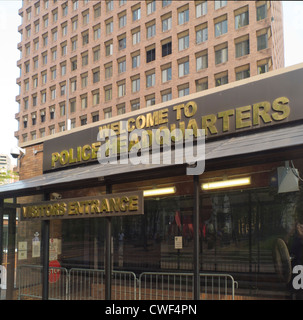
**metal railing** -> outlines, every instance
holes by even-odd
[[[112,271],[112,300],[189,300],[193,299],[194,276],[193,273],[171,273],[167,272],[163,273],[144,272],[137,277],[133,272],[121,271]],[[49,300],[105,300],[105,271],[101,270],[74,268],[70,269],[50,267],[50,272],[54,272],[60,275],[53,282],[49,283]],[[200,299],[207,300],[234,300],[237,283],[230,274],[204,273],[200,273]],[[18,299],[42,299],[42,266],[26,265],[18,267]]]
[[[105,270],[83,269],[74,268],[70,270],[70,285],[69,300],[85,300],[89,299],[96,300],[105,300]],[[135,274],[131,272],[121,271],[112,271],[112,299],[117,300],[137,300],[137,280]]]
[[[42,266],[32,265],[23,265],[18,268],[18,299],[26,298],[29,299],[42,299]],[[55,282],[49,282],[49,300],[66,300],[68,296],[69,276],[68,270],[64,268],[54,267],[49,267],[49,272],[52,273],[60,274]]]
[[[189,300],[193,299],[194,277],[193,273],[161,273],[145,272],[140,275],[139,280],[139,300]],[[237,287],[237,283],[230,274],[204,273],[200,273],[200,299],[205,300],[234,300],[235,296],[235,288]]]

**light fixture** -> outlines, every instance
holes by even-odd
[[[157,196],[163,195],[174,194],[176,192],[176,188],[174,187],[167,187],[165,188],[161,188],[145,190],[143,192],[144,197]]]
[[[202,184],[202,190],[211,190],[216,189],[233,187],[249,185],[251,184],[251,177],[246,177],[244,178],[234,179],[217,181],[215,182],[206,183]]]

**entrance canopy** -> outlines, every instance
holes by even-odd
[[[0,198],[5,198],[18,197],[55,191],[61,188],[69,188],[95,186],[105,184],[105,181],[114,179],[116,181],[122,180],[126,176],[142,176],[142,174],[153,177],[156,172],[161,173],[164,169],[166,174],[172,170],[172,174],[176,174],[177,169],[181,169],[184,175],[186,165],[162,164],[114,165],[102,165],[96,164],[48,173],[32,178],[1,186],[0,189]],[[232,159],[247,156],[256,156],[281,151],[281,152],[298,148],[303,146],[303,123],[290,126],[283,127],[237,136],[231,137],[214,141],[207,141],[205,148],[206,170],[208,164],[217,161]],[[285,156],[291,156],[288,152]],[[283,161],[289,159],[279,159]]]

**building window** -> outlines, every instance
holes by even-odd
[[[265,3],[264,5],[258,6],[256,9],[257,21],[259,21],[265,19],[267,16],[267,6]]]
[[[199,44],[208,40],[208,28],[207,24],[204,24],[203,27],[199,28],[196,29],[196,44]]]
[[[187,7],[186,9],[182,9],[184,10],[178,12],[178,24],[181,25],[189,21],[189,10]]]
[[[23,118],[23,127],[26,129],[27,128],[28,120],[27,116],[26,116],[24,117]]]
[[[84,53],[83,55],[82,53],[82,66],[84,66],[88,65],[88,53]]]
[[[125,12],[123,15],[119,17],[119,28],[124,28],[122,27],[126,26],[127,21],[126,14]]]
[[[72,59],[71,60],[71,71],[73,71],[77,69],[77,60],[78,59],[74,58]]]
[[[132,17],[133,21],[135,21],[140,20],[141,16],[141,9],[140,7],[135,9],[132,11]]]
[[[32,114],[32,125],[36,125],[36,114]]]
[[[118,73],[120,74],[126,71],[126,60],[121,60],[123,61],[119,61],[118,64]]]
[[[104,111],[104,119],[108,119],[112,117],[112,110],[113,109],[109,108],[105,110]]]
[[[74,99],[70,101],[70,112],[73,113],[76,111],[76,100]]]
[[[50,107],[50,118],[51,120],[55,118],[55,108],[54,107]]]
[[[117,107],[117,115],[120,115],[125,114],[125,110],[126,112],[125,108],[125,104],[123,104],[118,106]]]
[[[56,88],[51,88],[51,99],[54,100],[56,99]]]
[[[44,123],[46,119],[46,114],[45,110],[41,110],[40,116],[41,122],[42,123]]]
[[[73,9],[74,11],[78,9],[78,3],[79,5],[78,0],[73,0]]]
[[[59,132],[62,132],[66,130],[65,125],[65,123],[60,123],[59,126]]]
[[[106,87],[105,90],[105,101],[110,101],[112,98],[112,87],[110,86],[111,87]]]
[[[215,22],[215,37],[221,36],[222,35],[226,33],[227,33],[227,19],[225,19],[225,20],[217,22],[216,24]]]
[[[109,56],[113,54],[113,44],[112,42],[110,43],[106,43],[105,46],[105,50],[106,56]]]
[[[179,77],[182,77],[189,74],[189,61],[184,61],[186,62],[182,62],[178,64],[178,73]]]
[[[132,56],[132,68],[135,68],[140,66],[140,54],[139,54]]]
[[[172,95],[171,90],[165,90],[165,91],[161,93],[161,101],[164,102],[172,100]]]
[[[240,13],[235,16],[235,29],[238,29],[249,24],[249,16],[248,9],[247,11]]]
[[[88,76],[89,75],[85,74],[81,76],[81,86],[82,88],[86,88],[88,83]]]
[[[219,86],[223,85],[228,83],[228,76],[227,72],[223,72],[225,73],[222,73],[218,75],[215,76],[215,85],[216,87]]]
[[[76,37],[72,39],[71,38],[72,47],[72,51],[75,51],[77,48],[77,37]]]
[[[118,97],[122,97],[125,96],[126,92],[126,85],[124,81],[123,83],[119,83],[118,86]]]
[[[65,103],[64,103],[60,105],[60,116],[64,116],[65,114]]]
[[[207,52],[204,53],[196,57],[196,71],[202,70],[208,68],[208,56]]]
[[[215,0],[215,10],[216,10],[223,7],[227,5],[227,0]]]
[[[199,91],[207,90],[208,88],[208,78],[204,78],[202,79],[196,80],[196,92],[201,92]]]
[[[170,5],[172,0],[162,0],[162,7],[166,7],[166,6]]]
[[[196,7],[196,18],[200,17],[206,14],[207,14],[207,1],[203,1],[203,2],[197,4]]]
[[[151,37],[155,36],[156,32],[156,26],[154,22],[152,25],[147,26],[147,39],[151,38]]]
[[[148,73],[146,76],[146,87],[148,88],[154,86],[155,86],[155,72],[153,71],[152,73]]]
[[[258,74],[262,74],[268,72],[270,69],[271,64],[272,64],[270,59],[263,59],[265,60],[258,61],[257,66],[257,68]]]
[[[113,31],[113,23],[112,18],[111,20],[106,22],[106,35],[108,35],[112,33]]]
[[[95,19],[101,16],[101,4],[99,4],[95,6],[94,9],[94,17]]]
[[[94,30],[94,40],[96,40],[100,38],[101,36],[101,29],[99,25],[95,27]]]
[[[82,44],[83,46],[89,43],[89,34],[90,33],[86,32],[82,34]]]
[[[87,124],[87,117],[84,117],[80,118],[81,127],[82,126],[83,126]]]
[[[92,115],[92,122],[96,122],[99,121],[99,114],[96,114]]]
[[[46,84],[47,80],[47,74],[48,73],[44,72],[42,74],[42,84]]]
[[[217,51],[215,48],[215,63],[216,65],[219,64],[223,63],[228,61],[228,48],[226,47],[222,48],[218,48]]]
[[[119,50],[122,50],[126,48],[126,37],[125,35],[123,36],[122,37],[118,39],[118,46]]]
[[[247,40],[244,40],[235,44],[236,54],[236,58],[241,57],[245,55],[248,55],[250,51],[249,48],[249,39],[245,39]]]
[[[82,110],[87,108],[87,96],[82,96],[81,99],[81,108]]]
[[[93,49],[93,58],[94,62],[98,61],[100,58],[100,50],[99,45],[98,47]]]
[[[157,1],[153,0],[147,3],[147,15],[151,14],[151,13],[155,12],[156,8],[156,2]]]
[[[172,26],[172,17],[170,17],[172,16],[168,17],[162,20],[162,32],[164,32],[170,30],[171,30]]]
[[[155,60],[155,48],[153,48],[147,51],[146,52],[146,62],[148,63]]]
[[[66,64],[62,64],[61,67],[61,74],[62,76],[66,74]]]
[[[179,51],[181,51],[187,49],[189,46],[189,35],[187,34],[185,35],[184,35],[180,37],[179,36],[178,43],[178,47]]]
[[[262,34],[258,36],[257,37],[257,48],[258,52],[260,50],[266,49],[268,46],[268,37],[267,33],[263,33],[265,34]]]
[[[106,11],[108,12],[113,10],[114,1],[112,0],[107,0],[106,3]]]
[[[61,96],[64,96],[66,92],[66,84],[62,84],[61,86],[60,84],[60,92]]]
[[[77,83],[76,79],[72,79],[74,80],[71,80],[71,92],[75,92],[77,88]]]
[[[84,13],[83,14],[83,25],[87,25],[89,22],[89,14],[90,13],[86,12]]]
[[[241,80],[247,78],[251,77],[250,76],[250,72],[249,67],[248,69],[237,71],[236,72],[236,81]]]
[[[162,69],[162,83],[164,83],[168,81],[172,80],[172,70],[171,66],[169,66]]]
[[[93,106],[97,105],[98,103],[99,105],[100,98],[99,91],[95,91],[94,93],[93,91]]]
[[[133,45],[135,45],[139,43],[140,43],[141,33],[140,34],[140,29],[138,30],[134,30],[136,31],[132,32],[132,41]]]
[[[135,78],[137,79],[133,79],[132,82],[132,93],[134,93],[140,91],[140,78]]]
[[[93,83],[96,83],[100,81],[100,71],[99,70],[95,70],[94,72],[93,70]]]
[[[146,99],[146,107],[148,107],[154,105],[155,105],[155,96],[153,95],[149,96],[147,96]]]
[[[172,42],[171,41],[164,44],[162,44],[162,57],[169,55],[172,53]]]
[[[184,85],[183,85],[179,87],[178,88],[178,97],[182,97],[188,95],[189,95],[189,88],[188,84]]]
[[[139,110],[140,108],[140,101],[138,100],[133,100],[135,101],[131,101],[131,111]]]

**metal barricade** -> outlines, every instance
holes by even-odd
[[[69,300],[105,300],[105,270],[83,269],[74,268],[70,270],[70,283]],[[119,271],[112,271],[112,300],[137,300],[137,280],[135,274],[131,272]]]
[[[193,273],[159,273],[145,272],[140,275],[139,280],[139,300],[189,300],[193,299],[194,277]],[[232,276],[227,274],[205,273],[200,273],[200,299],[205,300],[234,300],[235,288],[237,285]]]
[[[18,268],[18,299],[42,299],[42,266],[28,265],[23,265]],[[49,267],[49,272],[51,281],[49,281],[49,300],[66,300],[68,296],[69,280],[69,275],[67,269],[59,267]]]
[[[112,300],[193,300],[194,277],[193,273],[159,273],[147,272],[140,274],[138,280],[133,272],[121,271],[112,271]],[[64,268],[50,267],[49,276],[49,300],[105,300],[105,270],[100,270],[73,268],[69,271]],[[230,274],[206,273],[200,273],[200,299],[205,300],[234,300],[237,283]],[[42,266],[27,265],[23,265],[18,268],[18,299],[42,299]]]

